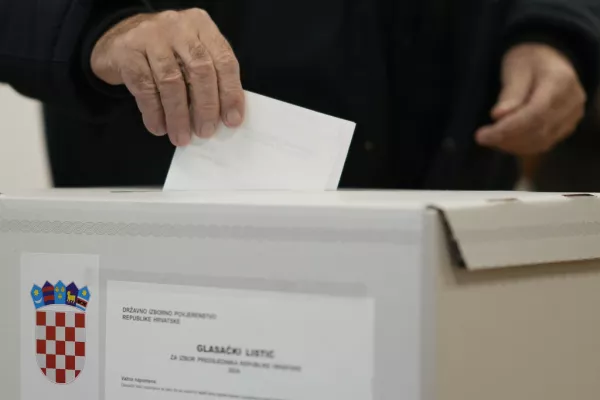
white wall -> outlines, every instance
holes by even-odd
[[[42,124],[39,104],[35,101],[20,96],[9,87],[0,84],[0,192],[46,188],[50,186]]]

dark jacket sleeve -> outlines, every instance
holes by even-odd
[[[92,0],[58,0],[46,1],[24,0],[18,1],[0,0],[0,82],[7,83],[23,95],[51,104],[84,110],[92,104],[78,83],[80,79],[72,67],[72,62],[77,46],[77,42],[92,5]]]
[[[0,82],[8,84],[23,95],[38,100],[51,107],[65,110],[71,115],[93,121],[107,119],[119,109],[119,103],[125,96],[117,98],[97,90],[88,72],[90,64],[82,61],[87,40],[94,35],[102,26],[99,21],[106,24],[133,13],[146,10],[143,1],[139,0],[53,0],[47,1],[25,0],[0,0]]]
[[[507,46],[522,42],[540,42],[548,44],[558,49],[568,56],[576,69],[589,97],[595,97],[600,81],[600,1],[596,0],[514,0],[510,10],[505,31],[505,38]]]

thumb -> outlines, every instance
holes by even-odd
[[[513,112],[525,103],[532,89],[534,76],[532,68],[525,63],[510,62],[505,64],[503,72],[503,88],[497,102],[492,111],[492,118],[496,120],[500,119]]]

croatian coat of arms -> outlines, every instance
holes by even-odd
[[[37,364],[48,380],[57,384],[69,384],[76,380],[84,368],[86,352],[86,311],[90,295],[89,288],[85,287],[80,288],[73,282],[66,286],[60,280],[54,285],[47,281],[42,288],[35,284],[31,291],[31,295],[35,309],[35,347]]]

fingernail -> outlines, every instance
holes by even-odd
[[[235,109],[231,109],[227,114],[226,117],[226,121],[229,126],[237,126],[241,124],[242,122],[242,117],[239,111]]]
[[[191,136],[182,134],[183,135],[177,135],[174,140],[177,142],[175,143],[174,144],[178,147],[184,147],[188,145],[190,141],[190,137]]]
[[[204,138],[208,138],[212,137],[215,132],[215,125],[212,123],[204,123],[202,127],[200,134],[200,137]]]
[[[184,147],[190,144],[191,139],[190,135],[186,135],[185,134],[181,135],[178,135],[177,138],[177,143],[180,147]]]

